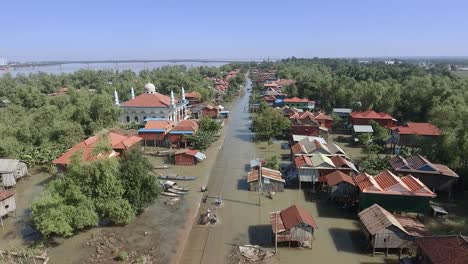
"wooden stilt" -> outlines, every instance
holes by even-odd
[[[387,246],[385,255],[387,258],[388,254],[388,250],[389,248]]]

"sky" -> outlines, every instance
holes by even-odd
[[[307,1],[285,0],[280,1],[246,0],[226,1],[222,0],[204,1],[155,0],[113,1],[101,0],[61,1],[49,0],[0,0],[0,56],[12,60],[80,60],[131,59],[255,59],[297,57],[385,57],[408,56],[468,56],[468,0],[439,0],[337,0]]]

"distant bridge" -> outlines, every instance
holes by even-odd
[[[9,64],[9,66],[14,68],[29,67],[48,66],[70,64],[108,64],[131,63],[148,63],[157,62],[180,63],[184,62],[195,63],[221,63],[244,62],[249,62],[253,61],[258,62],[265,61],[265,59],[148,59],[144,60],[144,59],[139,60],[134,59],[130,60],[78,60],[56,61],[47,61],[27,62],[23,63]]]

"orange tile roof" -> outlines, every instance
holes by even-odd
[[[398,179],[394,174],[387,170],[386,170],[375,176],[374,177],[374,178],[377,183],[382,189],[386,189],[395,185],[399,183]]]
[[[333,121],[333,118],[330,116],[320,112],[321,113],[318,113],[313,117],[317,120],[324,120]]]
[[[283,182],[284,184],[285,180],[282,177],[282,175],[280,171],[275,170],[263,167],[261,168],[262,172],[262,177],[268,178],[273,180]],[[259,174],[259,170],[258,169],[254,169],[254,170],[248,173],[247,177],[247,181],[248,183],[256,181],[258,181],[259,177],[258,172]]]
[[[342,182],[346,182],[354,186],[356,186],[356,185],[352,178],[348,175],[338,170],[337,170],[326,175],[327,183],[330,186],[334,186]]]
[[[170,97],[159,93],[149,94],[151,93],[145,93],[135,97],[134,99],[124,102],[120,105],[123,107],[170,107]],[[178,101],[176,98],[175,100],[176,104]]]
[[[280,214],[283,224],[286,230],[287,230],[298,225],[298,224],[305,223],[310,226],[314,228],[318,228],[318,227],[315,221],[311,215],[304,209],[298,206],[294,205],[290,207],[281,211]]]
[[[312,167],[313,165],[311,160],[308,156],[303,155],[295,157],[294,161],[296,166],[296,168],[300,168],[304,166],[305,165]]]
[[[366,119],[383,119],[385,120],[390,119],[390,120],[394,118],[390,115],[384,112],[376,112],[372,110],[367,110],[365,111],[357,111],[351,112],[350,116],[353,118]]]
[[[436,126],[430,123],[421,123],[409,122],[404,126],[400,126],[392,128],[392,130],[397,130],[399,134],[404,135],[413,135],[432,136],[438,136],[442,135],[440,129]]]
[[[315,102],[310,100],[306,98],[303,98],[293,97],[291,98],[285,98],[284,101],[286,103],[315,103]]]
[[[116,150],[126,150],[130,148],[143,139],[137,136],[127,136],[111,132],[108,134],[113,151],[109,153],[101,153],[97,155],[93,155],[94,146],[98,139],[97,135],[89,138],[77,144],[71,148],[63,154],[58,158],[51,162],[54,164],[62,164],[62,165],[71,163],[71,158],[76,152],[81,152],[81,161],[85,162],[92,161],[97,159],[113,157],[120,155]]]
[[[145,129],[164,129],[166,133],[170,131],[174,125],[174,124],[172,121],[168,120],[148,120],[145,125]]]
[[[198,92],[188,92],[190,93],[186,93],[185,96],[187,98],[194,98],[199,99],[201,98],[201,94]]]
[[[195,132],[199,129],[199,125],[198,120],[190,119],[188,120],[184,120],[178,123],[172,130],[173,131],[191,131]]]

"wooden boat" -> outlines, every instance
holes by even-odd
[[[174,193],[168,192],[161,192],[161,195],[173,197],[181,197],[182,195]]]
[[[173,180],[180,180],[185,181],[194,180],[198,178],[199,177],[193,176],[188,176],[170,175],[161,175],[157,177],[158,179]]]
[[[152,168],[157,169],[168,169],[172,167],[169,165],[163,165],[161,166],[155,166]]]
[[[170,188],[172,188],[179,191],[187,192],[190,190],[176,185],[174,185]]]
[[[187,195],[188,193],[189,192],[177,190],[173,188],[168,188],[167,187],[166,192],[168,192],[181,195]]]

